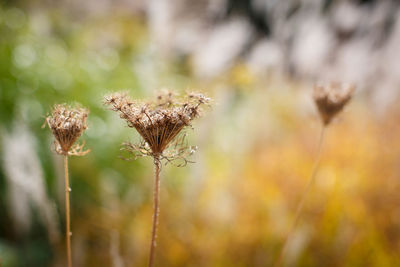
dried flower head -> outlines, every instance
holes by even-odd
[[[46,119],[46,121],[53,134],[55,138],[55,149],[58,154],[67,155],[75,155],[79,156],[84,155],[90,152],[90,150],[83,151],[84,142],[82,145],[78,144],[74,145],[76,141],[82,134],[87,128],[86,122],[88,115],[88,110],[84,108],[78,107],[74,107],[64,104],[56,104],[53,108],[52,112]]]
[[[144,141],[139,144],[124,143],[124,148],[132,152],[136,152],[136,156],[151,156],[157,159],[165,159],[168,161],[174,160],[178,158],[184,160],[184,164],[187,164],[186,156],[194,151],[194,147],[185,147],[184,134],[180,138],[176,138],[183,128],[190,126],[191,121],[200,115],[200,109],[201,105],[210,103],[210,99],[199,93],[189,93],[182,100],[177,100],[174,94],[169,91],[165,91],[157,95],[155,102],[139,102],[131,100],[126,93],[116,93],[105,96],[105,104],[111,106],[111,110],[118,112],[121,118],[127,121],[128,126],[136,129]],[[171,151],[166,151],[167,146],[173,148]]]
[[[339,83],[331,82],[330,84],[316,85],[314,87],[313,97],[324,125],[328,125],[332,120],[343,108],[348,102],[351,99],[355,89],[354,85],[343,84]]]

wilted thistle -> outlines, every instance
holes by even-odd
[[[313,183],[314,183],[319,166],[326,127],[328,126],[336,115],[342,111],[345,106],[351,99],[355,90],[355,86],[334,82],[327,84],[320,84],[314,86],[313,96],[314,102],[318,110],[321,119],[322,125],[317,148],[317,155],[308,183],[297,207],[293,223],[287,235],[275,266],[276,267],[281,265],[289,241],[297,224],[301,214],[306,198],[310,191]]]
[[[141,156],[149,156],[153,158],[155,169],[154,192],[154,207],[152,229],[149,259],[149,266],[154,266],[154,255],[156,243],[156,234],[158,221],[159,207],[160,168],[162,159],[167,163],[179,160],[182,162],[177,166],[184,166],[189,162],[187,158],[196,150],[196,147],[187,146],[184,139],[185,135],[178,136],[184,128],[190,126],[193,119],[200,116],[200,110],[201,106],[209,103],[210,99],[199,93],[189,93],[180,101],[176,99],[172,92],[166,91],[157,96],[155,102],[148,102],[134,101],[125,93],[115,93],[106,96],[104,103],[109,106],[114,111],[118,112],[121,118],[127,121],[128,127],[135,128],[143,139],[139,144],[123,143],[123,149],[129,151],[134,154],[134,158]]]
[[[64,104],[58,104],[53,107],[52,113],[45,119],[56,140],[54,141],[55,151],[59,154],[64,156],[65,186],[65,196],[66,218],[66,243],[68,267],[72,267],[71,254],[71,236],[72,234],[70,230],[70,207],[69,194],[71,190],[69,185],[68,164],[68,156],[83,156],[90,152],[90,150],[83,151],[84,144],[74,144],[77,140],[87,128],[86,120],[88,116],[88,112],[86,109],[79,107],[74,107]]]

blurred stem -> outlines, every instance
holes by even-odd
[[[71,258],[71,242],[70,237],[71,239],[70,226],[70,202],[69,198],[70,188],[69,184],[68,163],[68,156],[64,154],[64,161],[65,181],[65,202],[66,222],[66,243],[67,255],[68,267],[72,267]]]
[[[281,266],[283,259],[285,253],[289,242],[294,232],[296,226],[298,222],[303,209],[304,204],[307,197],[316,178],[316,176],[320,163],[321,154],[325,133],[326,127],[327,126],[323,125],[320,133],[317,150],[317,154],[309,180],[305,190],[297,207],[293,222],[286,237],[281,250],[277,261],[274,266],[277,267]]]
[[[156,156],[154,157],[155,173],[153,200],[154,204],[153,216],[152,231],[150,248],[149,263],[148,267],[153,267],[154,265],[154,259],[156,243],[157,231],[158,220],[159,210],[159,199],[160,177],[160,167],[161,163],[159,158],[160,157]]]

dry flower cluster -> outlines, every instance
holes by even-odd
[[[84,144],[80,145],[81,144],[73,145],[76,141],[82,134],[87,128],[86,122],[88,115],[88,111],[81,107],[74,107],[64,104],[58,104],[53,107],[52,113],[46,119],[46,121],[53,134],[55,138],[55,149],[58,154],[65,155],[74,155],[81,156],[87,154],[90,150],[83,151]]]
[[[274,265],[274,267],[278,267],[282,265],[283,260],[289,241],[291,238],[301,215],[307,196],[310,192],[311,188],[315,181],[319,166],[326,126],[329,125],[332,120],[344,107],[348,103],[352,97],[355,89],[355,85],[348,85],[335,82],[332,82],[328,84],[320,84],[314,86],[313,98],[318,110],[323,126],[321,129],[317,150],[317,154],[312,171],[309,178],[309,181],[297,206],[293,222],[284,241],[277,260]]]
[[[105,96],[105,104],[111,106],[111,110],[118,112],[121,118],[127,121],[128,126],[136,129],[144,141],[138,144],[124,143],[123,145],[125,149],[135,154],[135,157],[142,156],[150,156],[159,160],[164,159],[168,162],[179,159],[183,160],[183,166],[188,162],[186,156],[191,154],[197,149],[194,147],[187,147],[185,140],[185,135],[178,136],[182,129],[190,125],[191,121],[200,115],[201,109],[201,105],[210,103],[210,99],[199,93],[189,93],[183,99],[179,100],[169,91],[164,91],[157,96],[156,101],[150,103],[133,101],[126,93],[116,93]],[[166,152],[167,147],[171,148]]]
[[[139,102],[131,100],[126,93],[116,93],[106,96],[104,103],[111,106],[111,110],[118,112],[121,118],[127,121],[128,126],[136,129],[144,140],[138,144],[124,143],[122,148],[134,154],[135,158],[139,156],[149,156],[153,157],[155,170],[154,189],[154,206],[150,248],[149,255],[149,267],[154,266],[159,208],[160,170],[161,164],[161,160],[165,159],[167,163],[179,159],[184,161],[177,166],[183,166],[187,164],[187,156],[191,154],[195,151],[195,147],[187,147],[184,134],[177,138],[180,133],[185,127],[189,126],[192,120],[200,116],[201,106],[210,102],[210,99],[199,93],[190,93],[181,99],[176,99],[172,92],[165,91],[159,94],[154,102]],[[166,150],[169,146],[171,149]]]
[[[314,86],[314,90],[313,97],[324,125],[328,125],[332,120],[343,108],[348,102],[351,98],[353,94],[355,89],[355,85],[350,85],[332,82],[328,84],[320,84]]]
[[[90,152],[90,150],[83,151],[84,143],[73,145],[87,128],[86,122],[88,115],[88,110],[78,106],[74,107],[64,104],[58,104],[53,107],[52,113],[45,119],[55,138],[55,151],[59,154],[64,156],[65,193],[66,233],[67,266],[72,267],[71,246],[70,216],[70,208],[69,193],[71,189],[69,185],[68,162],[68,156],[83,156]]]

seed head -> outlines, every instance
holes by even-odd
[[[190,126],[191,121],[201,115],[200,106],[209,103],[210,99],[199,93],[193,93],[187,94],[182,100],[177,100],[171,91],[164,91],[156,96],[155,102],[140,102],[131,100],[129,96],[125,93],[116,93],[105,96],[105,105],[109,105],[111,110],[118,112],[121,118],[127,121],[128,126],[136,129],[144,140],[140,145],[134,145],[125,143],[125,147],[132,151],[138,151],[143,155],[147,155],[159,158],[169,159],[166,153],[162,154],[165,150],[185,127]],[[181,138],[178,138],[179,147],[176,151],[182,151],[183,145]],[[182,152],[177,154],[183,156]],[[189,151],[193,151],[192,146]],[[178,146],[175,142],[174,146]]]
[[[87,154],[90,150],[83,151],[84,144],[80,145],[79,144],[75,145],[74,144],[77,140],[87,128],[86,122],[88,115],[88,110],[84,108],[78,107],[74,107],[64,104],[56,104],[53,108],[52,112],[46,119],[46,121],[53,134],[55,138],[55,149],[58,154],[67,155],[83,155]]]
[[[355,86],[353,85],[344,84],[331,82],[330,84],[316,85],[314,87],[313,97],[321,118],[324,125],[328,125],[332,120],[343,108],[348,102],[351,99],[355,89]]]

